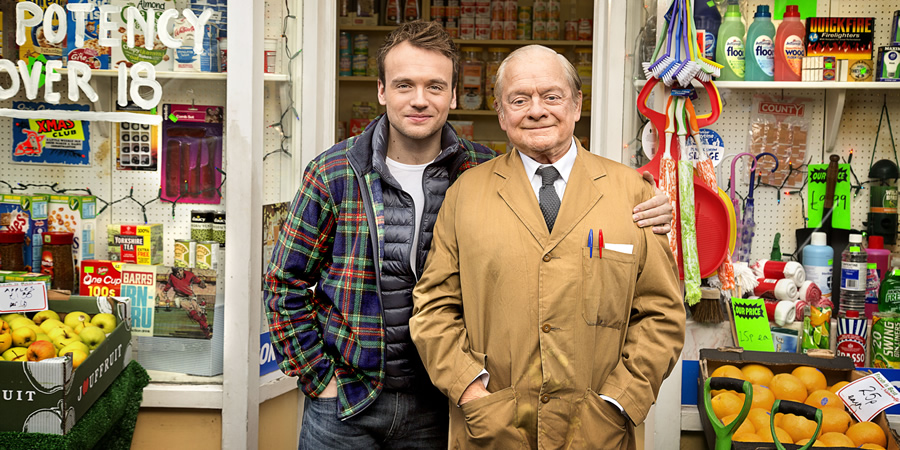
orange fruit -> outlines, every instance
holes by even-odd
[[[745,418],[744,422],[734,431],[734,434],[745,433],[755,433],[755,429],[754,425]],[[737,414],[733,414],[722,418],[721,420],[723,424],[727,426],[731,423],[737,418]]]
[[[780,442],[785,443],[790,443],[794,442],[789,433],[785,430],[779,427],[775,427],[775,434]],[[771,429],[768,429],[764,431],[758,431],[757,434],[763,439],[759,442],[774,442],[771,431]]]
[[[722,377],[735,378],[743,380],[747,380],[742,371],[735,366],[731,365],[723,365],[714,370],[710,376],[711,377]],[[722,390],[714,390],[710,392],[712,396],[716,396],[726,391]]]
[[[808,366],[801,366],[794,369],[791,374],[800,379],[806,388],[808,394],[819,390],[823,390],[827,388],[827,382],[823,373],[818,369]]]
[[[762,437],[754,433],[737,433],[733,435],[732,440],[734,442],[764,442]]]
[[[812,438],[816,430],[816,423],[803,417],[792,414],[786,414],[781,421],[781,427],[787,431],[792,436],[791,443],[799,440]]]
[[[744,378],[754,384],[768,386],[774,375],[770,369],[760,364],[749,364],[740,368],[741,371],[746,378]]]
[[[885,450],[885,448],[879,445],[870,443],[869,443],[865,444],[864,444],[858,448],[866,449],[883,450]]]
[[[711,401],[711,403],[715,416],[720,419],[732,415],[737,415],[741,410],[744,402],[735,394],[731,392],[724,392],[716,396]]]
[[[854,446],[859,446],[867,443],[871,443],[879,445],[883,447],[887,445],[886,437],[884,432],[878,425],[871,422],[860,422],[849,427],[845,435],[854,442]]]
[[[833,432],[828,432],[820,435],[817,440],[826,446],[831,447],[856,447],[856,445],[850,438],[845,435],[841,433]]]
[[[841,381],[826,389],[833,393],[837,393],[838,390],[849,383],[848,381]]]
[[[799,441],[795,442],[795,445],[802,446],[806,444],[810,440],[808,439],[802,439]],[[823,444],[818,441],[815,441],[812,446],[813,447],[825,447]]]
[[[770,430],[770,412],[761,408],[753,408],[749,411],[747,419],[744,421],[752,423],[756,431],[763,430]],[[778,424],[777,417],[776,419],[776,427]]]
[[[805,385],[800,379],[793,375],[789,374],[778,374],[773,377],[769,387],[773,393],[776,399],[783,400],[789,400],[802,403],[806,400],[808,393]]]
[[[772,409],[776,397],[768,387],[759,385],[753,385],[753,396],[751,404],[751,408],[761,408],[768,411]]]
[[[828,408],[833,408],[843,410],[844,408],[844,404],[837,395],[827,390],[818,390],[811,393],[806,400],[805,404],[821,409]]]
[[[822,408],[822,425],[820,433],[832,432],[845,433],[850,425],[850,415],[842,409],[830,408]]]

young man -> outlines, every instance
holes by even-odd
[[[450,188],[438,218],[426,269],[416,288],[414,315],[410,321],[412,337],[433,382],[452,401],[450,439],[452,448],[579,448],[634,449],[634,426],[643,422],[662,382],[676,362],[684,342],[685,320],[678,270],[665,238],[632,225],[632,204],[651,198],[653,190],[633,169],[588,152],[573,137],[575,123],[580,119],[582,94],[578,74],[566,58],[543,46],[527,46],[514,51],[500,66],[495,92],[499,121],[515,150],[473,169]]]
[[[447,399],[432,386],[409,335],[413,288],[422,273],[431,242],[431,232],[448,187],[466,170],[497,156],[486,147],[460,139],[445,120],[456,103],[458,52],[449,35],[439,26],[430,22],[405,23],[389,35],[378,52],[378,100],[387,110],[360,135],[339,143],[310,162],[277,244],[266,277],[266,300],[272,340],[282,371],[298,378],[298,385],[307,396],[300,439],[300,448],[446,448],[448,430]],[[642,205],[641,219],[666,231],[671,212],[664,194]]]

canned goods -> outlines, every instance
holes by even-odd
[[[363,55],[367,56],[368,54],[369,39],[367,34],[361,33],[353,36],[353,55]]]
[[[871,366],[877,368],[888,368],[895,369],[900,368],[900,313],[880,312],[873,314],[871,351]]]
[[[339,55],[349,55],[351,51],[349,41],[350,43],[350,36],[349,32],[344,31],[340,32],[339,45]]]
[[[515,40],[517,35],[517,23],[514,21],[504,21],[503,38],[505,40]]]
[[[352,76],[351,56],[349,55],[341,55],[339,58],[339,76]]]
[[[192,210],[191,215],[191,239],[197,241],[212,240],[212,212],[208,211]]]
[[[533,24],[529,23],[517,22],[516,39],[519,40],[532,40],[532,25]]]
[[[353,55],[351,65],[351,72],[353,76],[365,76],[367,69],[367,63],[368,57],[365,55]]]
[[[195,266],[196,241],[187,239],[176,239],[174,246],[174,267],[191,268]]]
[[[532,29],[532,39],[537,40],[546,40],[547,36],[546,35],[546,22],[542,20],[537,20],[533,22]]]
[[[850,357],[856,367],[864,367],[865,363],[865,354],[868,324],[866,317],[860,318],[859,314],[854,311],[849,311],[839,316],[838,323],[838,334],[836,344],[836,352],[838,356],[845,356]]]
[[[578,23],[577,40],[592,40],[592,19],[583,19],[579,19]]]
[[[217,260],[218,242],[213,241],[196,242],[196,262],[195,267],[199,269],[217,269]]]
[[[570,20],[565,22],[565,27],[564,36],[565,40],[573,41],[578,39],[578,20]]]
[[[528,22],[530,23],[532,19],[532,7],[528,6],[519,6],[517,11],[517,18],[519,23]]]
[[[215,211],[213,214],[213,226],[212,230],[213,240],[219,243],[220,247],[225,247],[226,218],[225,211]]]

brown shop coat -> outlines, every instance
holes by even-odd
[[[434,230],[434,236],[425,271],[414,292],[414,310],[409,329],[432,381],[451,400],[450,448],[633,448],[633,427],[644,420],[662,382],[676,362],[684,342],[685,314],[677,270],[665,236],[654,235],[650,228],[639,229],[632,221],[633,206],[653,196],[653,189],[634,169],[592,154],[580,147],[566,188],[553,233],[549,234],[517,150],[467,171],[447,193]],[[488,396],[456,407],[463,392],[484,366],[490,374]],[[633,244],[632,255],[606,249],[589,257],[586,240],[590,229],[603,231],[606,244]],[[598,393],[618,400],[634,423],[630,423]]]

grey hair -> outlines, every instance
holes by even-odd
[[[495,109],[500,112],[504,76],[506,67],[509,62],[515,59],[525,57],[532,52],[538,51],[552,54],[556,56],[557,60],[564,70],[566,77],[571,89],[572,100],[576,102],[577,93],[581,90],[582,84],[576,69],[566,57],[547,47],[539,45],[529,45],[520,48],[509,54],[501,63],[496,74],[496,82],[494,87]]]

